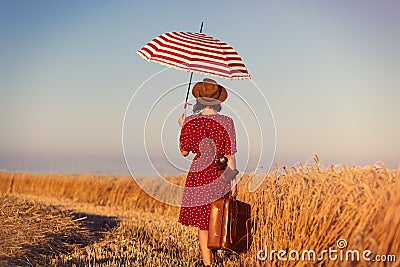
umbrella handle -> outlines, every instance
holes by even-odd
[[[187,101],[186,103],[185,101],[184,106],[184,114],[186,117],[186,115]]]
[[[193,72],[191,72],[191,73],[188,86],[186,96],[184,108],[185,116],[186,114],[186,110],[187,104],[189,93],[189,92],[191,85],[193,74]]]
[[[187,106],[189,106],[193,105],[187,102],[184,102],[184,113],[186,117],[186,112]]]

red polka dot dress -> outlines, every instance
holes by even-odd
[[[194,153],[195,155],[188,174],[185,185],[179,217],[178,221],[184,225],[198,227],[202,230],[208,230],[211,202],[227,193],[230,189],[230,185],[217,175],[217,171],[213,164],[216,155],[234,155],[236,152],[236,138],[233,120],[228,116],[216,114],[210,115],[192,115],[186,118],[180,134],[180,149]]]

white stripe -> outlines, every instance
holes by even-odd
[[[229,66],[226,64],[225,64],[222,66],[214,64],[206,63],[202,61],[200,61],[186,60],[180,57],[175,56],[170,54],[160,53],[159,54],[160,56],[164,56],[185,64],[185,65],[196,64],[200,65],[216,67],[222,69],[229,70]],[[155,59],[164,60],[163,58],[155,56],[153,56],[151,60],[157,60]]]
[[[218,54],[202,51],[198,49],[193,49],[186,47],[179,46],[178,48],[182,48],[190,51],[190,53],[179,51],[174,49],[163,46],[154,42],[150,42],[157,48],[161,48],[165,50],[173,52],[187,56],[192,56],[192,54],[191,53],[200,53],[205,55],[209,55],[222,58],[225,60],[229,60],[227,61],[233,60],[237,62],[239,61],[242,62],[242,61],[239,55],[234,50],[235,54],[229,55],[224,55]],[[154,53],[158,51],[148,45],[144,46]],[[175,45],[171,44],[171,46],[173,46],[178,47]]]
[[[228,49],[233,47],[227,44],[227,43],[217,39],[213,37],[202,34],[200,34],[200,36],[193,35],[192,38],[195,38],[195,40],[187,38],[189,42],[190,41],[194,42],[198,41],[205,44],[213,45],[217,44],[220,47]],[[184,38],[187,34],[183,32],[171,32],[169,33],[175,35],[173,36],[178,36]],[[184,34],[184,36],[180,35],[178,34]],[[166,36],[164,37],[168,38],[170,37]],[[206,39],[203,37],[207,37]]]
[[[171,32],[170,34],[177,38],[179,38],[187,40],[189,42],[198,42],[209,45],[213,46],[217,45],[217,39],[210,37],[206,39],[201,37],[202,36],[189,36],[185,33],[179,32]],[[170,37],[169,37],[165,35],[166,38],[172,38]],[[164,36],[163,34],[162,36]]]
[[[178,65],[187,68],[187,66],[190,66],[195,64],[198,65],[197,68],[200,68],[204,67],[204,69],[213,68],[219,69],[220,70],[229,72],[231,68],[228,66],[221,66],[213,64],[209,64],[199,61],[185,61],[179,60],[178,62],[161,58],[153,58],[152,60],[168,61],[176,65]],[[174,60],[175,60],[175,57],[171,56],[169,57]]]
[[[237,53],[233,48],[225,43],[213,42],[215,43],[207,43],[205,44],[212,45],[212,47],[203,47],[206,49],[218,51],[221,51],[221,48],[228,52],[235,52]],[[165,35],[161,35],[168,40],[177,42],[182,44],[184,46],[182,47],[190,48],[188,47],[189,45],[196,46],[193,44],[189,44],[183,41],[181,41]],[[163,43],[165,43],[166,42],[159,37],[158,37],[154,39],[156,39]],[[200,46],[200,47],[205,43],[199,40],[198,42],[199,42],[198,46]],[[167,43],[171,45],[177,45],[175,44]],[[190,40],[193,42],[195,41]]]
[[[163,42],[163,44],[168,44],[174,47],[180,48],[185,50],[190,51],[190,53],[179,51],[174,49],[168,48],[162,45],[158,44],[154,42],[151,42],[154,46],[158,48],[158,49],[161,48],[181,54],[183,54],[188,56],[192,54],[193,53],[202,53],[202,54],[214,56],[223,58],[227,56],[228,55],[214,53],[200,50],[195,48],[191,48],[186,46],[179,46],[175,44],[167,43]],[[154,49],[149,46],[144,46],[153,51],[155,51]],[[238,57],[240,56],[236,55],[234,55]]]
[[[149,47],[150,49],[154,51],[152,56],[151,58],[150,55],[144,50],[139,51],[142,52],[146,56],[148,60],[151,60],[157,58],[158,56],[163,57],[161,56],[172,58],[175,60],[186,63],[187,64],[202,64],[206,66],[213,66],[221,68],[221,66],[216,64],[211,63],[216,62],[224,65],[224,67],[227,70],[232,67],[229,66],[229,64],[236,63],[244,64],[241,60],[226,60],[224,61],[212,59],[205,58],[207,57],[192,56],[190,60],[177,56],[171,54],[158,51],[155,51]],[[235,66],[234,69],[246,70],[246,66]],[[209,60],[211,61],[207,63],[202,60]],[[171,49],[165,48],[163,49],[167,50]]]
[[[204,69],[213,68],[219,69],[219,70],[223,71],[230,72],[233,70],[244,71],[248,72],[247,71],[245,67],[231,67],[227,65],[222,66],[210,63],[206,63],[202,61],[186,61],[168,54],[167,56],[173,60],[164,59],[166,58],[153,57],[150,61],[166,61],[170,62],[170,64],[178,65],[183,68],[189,68],[186,66],[198,65],[200,65],[195,68],[200,68],[204,67]]]
[[[225,78],[237,79],[241,79],[250,78],[250,75],[247,73],[236,72],[231,74],[227,74],[223,72],[217,72],[213,70],[205,69],[190,69],[186,67],[183,67],[175,62],[171,62],[167,60],[155,60],[155,62],[172,67],[182,70],[202,73],[206,73],[210,75],[213,75]]]
[[[142,54],[137,53],[140,55],[141,55],[147,58],[148,59],[150,59],[150,54],[146,51],[142,49],[137,52],[139,52]]]
[[[177,62],[161,59],[163,60],[154,60],[157,62],[166,64],[188,71],[196,71],[203,72],[212,73],[226,77],[230,77],[230,74],[223,72],[222,70],[220,71],[212,69],[198,67],[190,68],[186,66],[179,64],[175,63]]]
[[[178,41],[178,42],[180,45],[169,42],[169,40],[156,39],[162,44],[166,44],[175,47],[187,50],[200,52],[201,53],[213,55],[217,56],[221,56],[222,55],[217,53],[220,52],[218,53],[224,52],[221,54],[229,53],[233,53],[237,54],[237,52],[233,49],[209,48],[204,48],[211,51],[206,51],[199,49],[199,48],[203,47],[199,43],[197,46],[198,47],[197,49],[195,45],[194,47],[188,45],[183,42]],[[149,43],[152,43],[154,46],[158,47],[162,46],[153,41]]]
[[[226,43],[207,35],[198,33],[174,32],[170,32],[162,35],[156,38],[136,52],[145,60],[152,61],[169,66],[188,71],[193,71],[228,78],[250,78],[246,68],[242,60],[236,51]],[[178,38],[178,37],[189,42],[196,42],[199,44],[189,44],[173,38]],[[243,66],[232,67],[228,66],[231,64],[243,64]],[[187,50],[189,52],[182,52],[173,48]],[[214,56],[222,59],[207,58],[207,56]],[[201,50],[202,46],[205,49],[212,51],[210,52]],[[203,56],[194,55],[191,53],[199,53]],[[177,56],[169,54],[169,52],[178,54]],[[168,48],[163,45],[170,45],[172,48]],[[158,51],[161,47],[164,51],[162,52]],[[170,60],[166,59],[159,57],[165,57],[170,58]],[[189,59],[182,58],[183,55],[189,58]],[[192,67],[195,63],[199,67]],[[151,48],[150,44],[155,47],[156,48]],[[161,36],[165,38],[166,40],[161,39]],[[170,43],[173,41],[179,44]],[[226,53],[233,53],[228,56]],[[143,50],[147,48],[149,52]],[[218,52],[222,52],[222,54],[216,53]],[[213,67],[213,70],[208,69]],[[157,40],[160,44],[156,43]],[[172,36],[167,36],[169,34]]]
[[[190,61],[190,64],[195,64],[207,67],[211,67],[221,69],[225,69],[223,70],[229,71],[237,69],[240,70],[246,70],[246,68],[240,67],[231,67],[227,65],[225,66],[216,65],[207,63],[202,61]]]
[[[228,58],[218,59],[210,58],[206,56],[193,55],[188,53],[183,52],[172,49],[171,48],[163,47],[163,50],[171,52],[174,52],[180,55],[188,57],[194,59],[199,59],[208,60],[216,62],[223,64],[240,63],[244,64],[243,63],[239,56],[235,56],[236,58],[237,59],[232,59]],[[147,48],[153,52],[153,55],[169,55],[168,53],[157,51],[150,47]],[[184,60],[186,59],[181,59]]]
[[[158,39],[156,38],[159,42],[168,44],[172,46],[176,46],[180,47],[184,49],[197,49],[192,47],[192,46],[196,47],[196,46],[213,51],[220,52],[220,53],[223,52],[223,54],[228,53],[238,53],[232,47],[227,45],[225,46],[220,46],[222,45],[216,43],[214,47],[205,47],[202,42],[199,42],[197,45],[185,43],[185,42],[171,38],[172,37],[165,36],[165,37],[167,40]],[[176,44],[170,43],[170,41],[174,41],[181,44],[183,46],[180,46]],[[211,52],[201,51],[204,53],[213,53]]]
[[[170,54],[166,53],[159,52],[155,54],[154,54],[152,58],[150,59],[154,59],[162,57],[168,57],[180,62],[183,62],[187,64],[198,64],[206,66],[214,66],[220,68],[226,68],[227,70],[231,68],[235,68],[243,70],[246,70],[246,68],[242,66],[232,67],[229,66],[229,63],[235,63],[233,62],[227,62],[225,61],[220,63],[224,65],[222,66],[221,66],[217,64],[213,64],[213,62],[217,62],[214,60],[210,60],[210,62],[206,62],[201,60],[194,60],[194,58],[188,60],[184,58]],[[244,63],[241,61],[235,61],[238,63]]]
[[[183,44],[186,45],[190,42],[198,43],[202,45],[211,46],[210,49],[217,48],[219,48],[219,45],[215,42],[212,39],[211,42],[205,42],[202,40],[193,40],[189,38],[183,37],[185,36],[174,35],[170,36],[164,35],[161,36],[165,38],[168,40],[172,40]],[[178,40],[179,39],[177,38],[182,39],[185,41]],[[189,45],[193,45],[195,44],[191,44]],[[158,38],[162,37],[160,36],[161,37],[156,37]]]

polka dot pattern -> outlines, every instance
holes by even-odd
[[[213,164],[215,156],[213,152],[217,155],[223,154],[228,155],[232,155],[236,153],[236,138],[233,120],[228,116],[217,114],[210,115],[192,115],[186,118],[180,134],[180,149],[189,151],[197,155],[194,158],[187,176],[182,201],[179,217],[178,221],[184,225],[198,227],[202,230],[208,229],[211,204],[212,200],[222,196],[230,190],[230,185],[225,183],[224,179],[218,179],[217,172]],[[207,140],[207,133],[209,138]]]

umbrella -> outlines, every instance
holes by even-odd
[[[203,23],[201,25],[200,32],[167,32],[155,38],[139,50],[136,53],[146,60],[156,62],[160,64],[191,72],[189,84],[186,95],[185,106],[185,111],[192,77],[194,72],[210,75],[217,76],[228,79],[250,79],[251,77],[246,68],[246,67],[238,53],[228,44],[213,37],[202,33]]]

